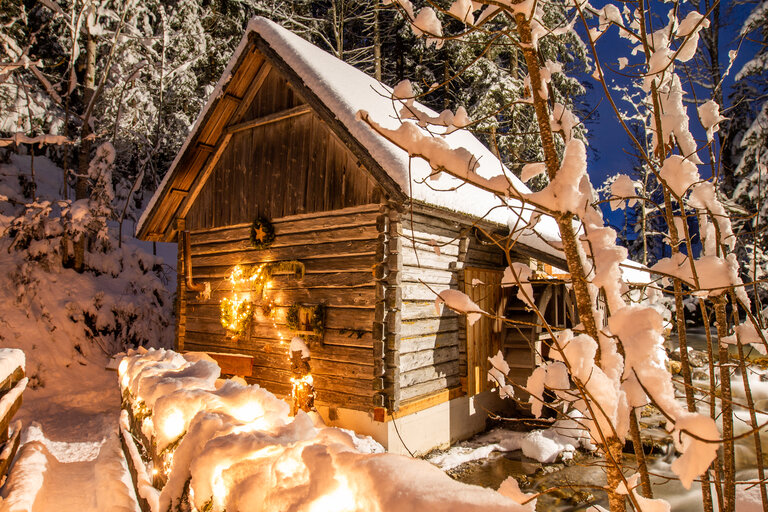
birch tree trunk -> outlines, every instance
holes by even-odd
[[[89,195],[88,177],[87,177],[90,160],[90,153],[92,144],[89,135],[91,135],[90,121],[87,117],[82,120],[81,139],[78,155],[78,171],[75,188],[75,200],[87,199]],[[92,100],[95,90],[95,68],[97,47],[95,37],[87,30],[86,35],[85,77],[83,83],[84,90],[83,97],[83,104],[87,107]],[[83,272],[85,250],[87,242],[87,236],[84,232],[74,243],[74,269],[79,272]]]

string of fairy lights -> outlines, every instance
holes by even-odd
[[[276,317],[273,313],[276,306],[274,299],[268,295],[273,283],[271,279],[274,273],[292,274],[299,279],[303,278],[305,270],[303,264],[297,261],[261,264],[249,268],[239,265],[233,267],[227,280],[231,284],[233,295],[229,297],[222,298],[220,302],[221,324],[235,340],[247,336],[255,311],[254,303],[259,301],[262,312],[270,321],[277,334],[281,347],[286,344],[286,336],[278,325]],[[295,408],[297,403],[308,404],[304,407],[313,407],[314,387],[314,380],[307,364],[305,374],[291,377],[291,396]],[[291,306],[288,311],[287,318],[288,327],[292,330],[300,330],[296,306]],[[322,317],[322,309],[318,306],[310,308],[312,328],[322,330],[322,319],[318,326],[318,312]],[[290,361],[292,355],[289,347],[286,354]]]

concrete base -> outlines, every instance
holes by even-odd
[[[488,391],[471,397],[463,396],[402,417],[383,422],[374,421],[372,413],[347,409],[318,406],[318,411],[327,425],[353,430],[359,434],[372,437],[391,453],[404,454],[423,455],[437,448],[444,448],[454,443],[468,438],[485,429],[489,411],[502,411],[508,408],[509,404],[502,401],[495,392]]]

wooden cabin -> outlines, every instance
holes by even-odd
[[[309,342],[317,408],[327,423],[371,435],[391,451],[423,452],[467,437],[484,428],[488,410],[503,407],[487,379],[488,357],[502,350],[518,383],[523,383],[537,363],[541,333],[536,317],[516,298],[514,289],[500,287],[507,257],[489,238],[509,234],[510,206],[489,193],[462,183],[444,173],[437,176],[425,161],[411,157],[357,119],[362,108],[383,125],[396,128],[399,104],[391,99],[391,89],[268,20],[254,18],[221,79],[137,227],[140,239],[179,243],[176,349],[211,353],[228,373],[239,374],[279,395],[290,395],[292,374],[287,344],[298,330]],[[534,284],[535,300],[554,325],[572,325],[572,298],[550,266],[566,268],[556,247],[556,231],[544,219],[534,229],[516,231],[512,259],[531,265],[540,279]],[[249,324],[236,336],[222,325],[223,303],[242,291],[231,277],[236,266],[244,273],[271,267],[270,277],[247,313]],[[484,318],[472,325],[447,307],[435,311],[436,293],[448,288],[462,289],[485,310],[525,322],[516,328]],[[452,147],[467,147],[480,161],[477,173],[493,176],[503,168],[493,154],[471,135],[460,130],[446,138]],[[528,190],[518,179],[518,190]]]

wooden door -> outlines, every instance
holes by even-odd
[[[494,356],[500,349],[500,334],[502,330],[502,322],[484,316],[472,325],[466,324],[466,345],[468,374],[467,379],[467,394],[471,396],[495,387],[487,380],[487,373],[490,368],[488,358]],[[499,311],[501,307],[501,287],[502,271],[468,267],[464,271],[464,292],[482,309],[490,314],[499,316]]]

